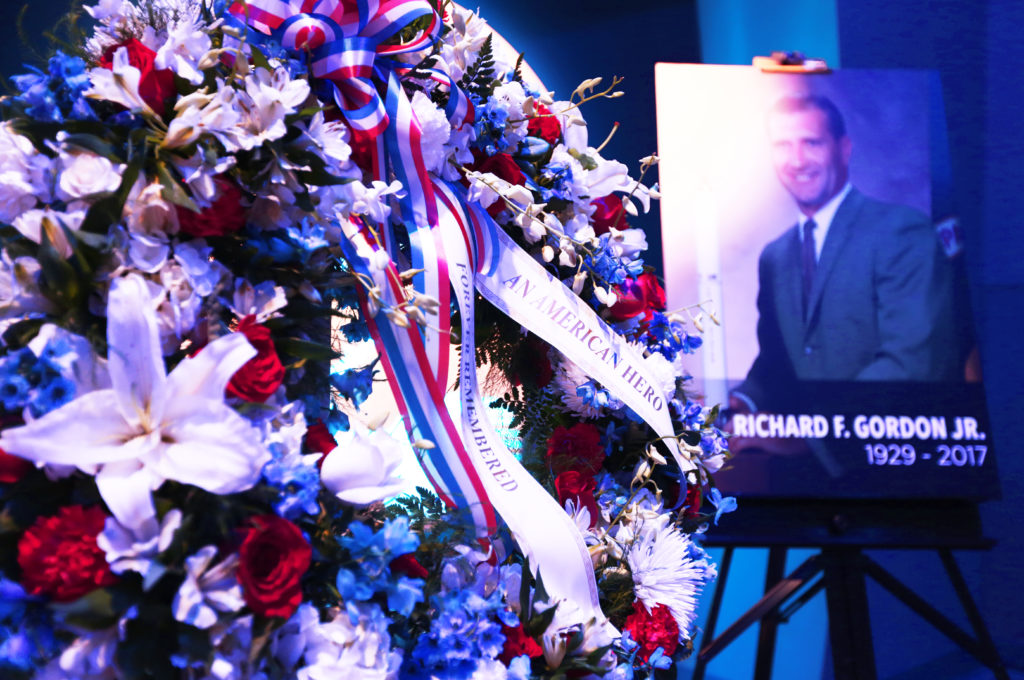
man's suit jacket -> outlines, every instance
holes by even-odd
[[[748,396],[760,410],[771,410],[795,380],[943,381],[956,379],[959,359],[953,315],[953,269],[941,250],[935,231],[926,216],[905,206],[883,203],[852,190],[840,205],[826,235],[810,293],[806,320],[803,313],[800,234],[796,224],[763,249],[759,262],[758,326],[759,354],[739,391]]]

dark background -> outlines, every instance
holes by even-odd
[[[798,30],[776,49],[799,49],[803,37],[815,44],[829,43],[844,68],[937,68],[944,88],[952,161],[952,177],[938,188],[951,188],[949,202],[963,219],[976,326],[979,330],[986,390],[1002,480],[1003,500],[987,503],[982,508],[986,534],[999,540],[998,548],[987,554],[962,554],[959,559],[1004,657],[1014,669],[1024,669],[1024,621],[1021,592],[1024,579],[1024,465],[1018,449],[1024,438],[1024,252],[1022,171],[1024,138],[1021,134],[1024,44],[1019,33],[1024,22],[1024,4],[1016,0],[835,0],[833,26],[818,25],[821,7],[831,16],[832,2],[793,1],[770,4],[772,24]],[[584,109],[593,145],[599,144],[616,119],[624,125],[602,155],[626,162],[635,173],[638,160],[656,149],[653,78],[655,61],[696,62],[725,44],[743,50],[756,0],[638,0],[626,3],[607,0],[482,0],[483,16],[525,54],[548,88],[565,97],[585,77],[623,75],[626,98],[594,103]],[[869,589],[876,654],[880,678],[944,680],[990,677],[878,588]],[[49,49],[39,35],[66,10],[65,0],[35,0],[25,26],[31,45],[19,41],[15,23],[21,0],[0,0],[0,74],[19,73],[21,63],[32,60],[30,47],[46,53]],[[954,619],[966,625],[936,557],[932,554],[879,552],[874,557]],[[809,678],[820,675],[792,670],[795,656],[821,659],[824,636],[795,641],[797,654],[777,656],[776,677]],[[726,655],[712,665],[708,676],[731,680],[750,677],[749,659]],[[650,264],[661,264],[657,211],[638,223],[649,228]],[[719,26],[719,33],[700,36],[699,19]],[[764,572],[745,575],[756,591]],[[802,630],[819,630],[825,622],[816,620]],[[831,677],[826,664],[819,677]],[[787,626],[779,633],[784,645]]]

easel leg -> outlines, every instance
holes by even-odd
[[[760,625],[754,676],[754,680],[771,680],[779,620],[776,611],[771,611],[762,618]],[[786,547],[771,547],[769,551],[765,582],[765,594],[769,592],[785,577],[785,566],[787,551]]]
[[[734,546],[726,546],[724,550],[707,622],[701,638],[702,646],[706,646],[705,642],[713,641],[716,627],[721,607],[734,550]],[[704,650],[698,647],[694,671],[690,680],[703,680],[706,669],[706,663],[702,658],[700,652]]]
[[[875,680],[877,676],[873,650],[864,574],[860,568],[861,556],[860,550],[855,548],[828,548],[823,551],[825,585],[835,680]]]
[[[1003,664],[996,647],[978,609],[971,596],[966,582],[950,550],[939,548],[938,552],[957,595],[974,631],[981,653],[977,658],[992,670],[997,680],[1009,680],[1009,675]]]

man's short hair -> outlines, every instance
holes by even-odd
[[[844,120],[838,109],[829,98],[819,95],[802,95],[787,95],[777,100],[772,109],[772,113],[781,113],[786,114],[802,112],[811,109],[817,109],[825,114],[828,129],[833,138],[838,140],[846,136],[846,128]]]

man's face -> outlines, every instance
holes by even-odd
[[[848,136],[836,140],[828,130],[826,113],[815,108],[789,113],[772,113],[769,118],[768,129],[774,168],[781,182],[793,197],[802,212],[810,216],[840,191],[847,181],[851,145]]]

